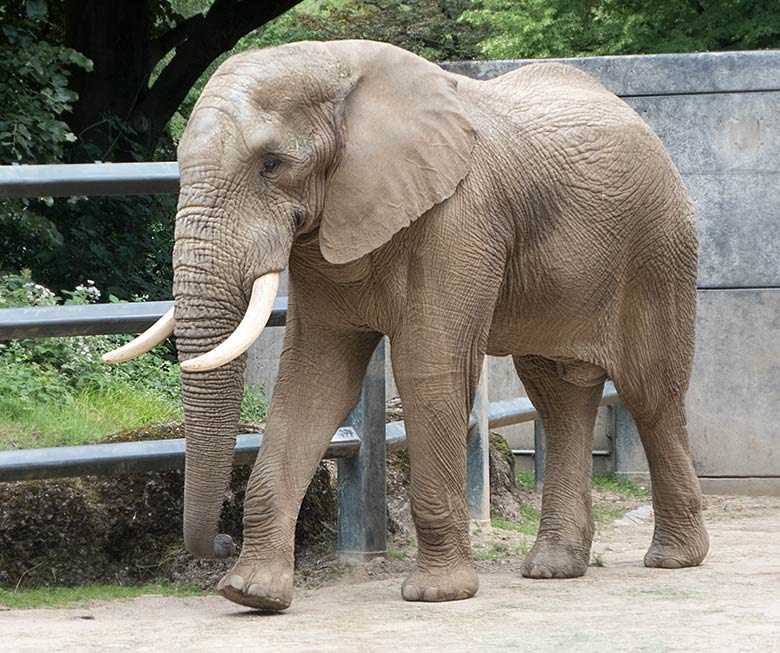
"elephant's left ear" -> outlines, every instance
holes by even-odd
[[[470,169],[475,133],[463,110],[457,92],[457,78],[424,59],[391,45],[367,41],[343,41],[326,44],[354,72],[344,97],[336,100],[337,114],[344,148],[328,183],[320,229],[321,250],[325,258],[331,263],[345,263],[359,258],[390,240],[392,236],[434,206],[451,196]]]

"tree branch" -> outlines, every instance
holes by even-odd
[[[241,37],[282,14],[300,2],[300,0],[272,0],[264,3],[254,0],[215,0],[206,15],[188,25],[186,39],[176,43],[176,54],[161,72],[152,86],[135,106],[133,123],[137,128],[141,126],[145,136],[144,140],[149,149],[153,148],[168,121],[199,77],[219,55],[231,49]]]
[[[149,54],[148,71],[151,72],[158,62],[170,51],[186,40],[192,32],[206,17],[202,14],[195,14],[179,23],[169,30],[157,38],[151,41],[149,48]]]

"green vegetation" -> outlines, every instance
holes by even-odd
[[[521,511],[522,521],[519,523],[511,522],[495,517],[491,519],[491,526],[495,528],[522,533],[531,536],[536,536],[538,533],[541,513],[537,510],[528,506],[523,506]]]
[[[610,474],[606,475],[595,475],[592,481],[592,485],[595,490],[603,492],[612,492],[621,496],[632,497],[639,497],[650,496],[651,492],[647,487],[638,485],[629,479],[615,474]]]
[[[604,475],[594,475],[592,479],[592,486],[594,490],[602,492],[612,492],[621,496],[632,497],[637,497],[650,496],[650,491],[647,487],[639,485],[631,480],[616,474],[608,474]],[[521,471],[516,473],[516,483],[519,488],[531,492],[535,490],[535,479],[533,470]]]
[[[100,359],[101,354],[129,340],[132,336],[92,336],[82,337],[18,340],[0,343],[0,448],[21,448],[81,444],[96,441],[123,429],[180,419],[182,415],[179,384],[179,372],[174,353],[168,344],[161,345],[145,356],[121,365],[105,365]],[[24,306],[50,306],[60,304],[85,304],[100,299],[101,292],[89,281],[60,297],[31,278],[29,271],[25,270],[20,275],[0,275],[0,308]],[[267,405],[262,389],[246,387],[241,417],[246,421],[265,421]]]
[[[623,517],[626,512],[626,509],[612,508],[607,505],[596,503],[594,503],[593,508],[594,523],[597,531],[611,525],[614,521]]]
[[[62,400],[34,401],[20,401],[15,398],[0,397],[0,449],[47,447],[86,444],[100,440],[121,430],[149,424],[181,419],[181,410],[173,400],[168,400],[148,390],[135,388],[125,384],[116,384],[113,388],[93,391],[86,390],[67,396]]]
[[[525,539],[520,542],[516,543],[496,542],[485,545],[478,543],[472,546],[472,555],[475,560],[500,560],[510,558],[520,558],[525,556],[530,550],[530,544]]]
[[[753,0],[731,0],[727,2],[714,2],[705,0],[491,0],[482,0],[461,16],[464,23],[494,32],[480,44],[485,58],[525,58],[728,50],[775,48],[780,44],[780,10],[777,3],[766,3]]]
[[[61,587],[31,589],[27,590],[6,590],[0,589],[0,605],[13,609],[26,609],[45,608],[84,604],[91,601],[134,598],[145,595],[181,596],[196,596],[208,593],[193,587],[156,584],[147,584],[138,586],[104,585],[89,585],[71,588]]]
[[[524,490],[531,492],[535,490],[535,476],[533,470],[529,470],[517,472],[515,478],[517,486]]]
[[[408,553],[404,551],[395,549],[391,547],[387,547],[387,554],[388,558],[394,559],[403,560],[408,558]]]

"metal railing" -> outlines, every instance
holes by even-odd
[[[361,396],[347,423],[333,437],[325,457],[338,460],[338,551],[343,554],[370,556],[384,553],[386,533],[385,454],[406,447],[406,434],[404,422],[385,423],[385,345],[380,341],[368,367]],[[0,451],[0,482],[93,475],[109,475],[167,470],[184,467],[185,441],[173,440],[104,444],[24,450]],[[179,189],[177,163],[129,163],[43,166],[0,166],[0,197],[92,195],[175,192]],[[0,340],[141,332],[170,308],[173,302],[143,302],[122,304],[0,309]],[[481,521],[489,520],[488,430],[534,420],[535,445],[534,466],[538,484],[544,479],[544,438],[540,420],[531,402],[526,397],[488,403],[486,366],[483,370],[478,394],[468,430],[467,493],[472,518]],[[233,464],[252,464],[262,441],[262,433],[238,435]],[[267,326],[284,326],[286,316],[287,297],[278,298]],[[610,406],[619,402],[614,388],[608,383],[601,404]]]

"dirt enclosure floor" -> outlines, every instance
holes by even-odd
[[[636,525],[610,526],[602,531],[594,547],[594,564],[583,579],[534,581],[520,577],[518,557],[481,562],[481,589],[476,599],[444,604],[414,604],[401,601],[399,587],[410,560],[375,561],[326,582],[315,589],[297,588],[293,608],[282,614],[268,615],[247,611],[216,596],[173,598],[149,596],[133,600],[97,602],[76,608],[0,612],[0,650],[7,651],[335,651],[599,651],[780,651],[780,499],[708,497],[706,515],[712,542],[711,553],[703,567],[681,570],[646,569],[640,564],[652,532],[652,517]]]

